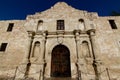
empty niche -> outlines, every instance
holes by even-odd
[[[38,28],[37,29],[38,31],[43,29],[43,20],[39,20],[38,23]]]
[[[79,22],[78,25],[78,29],[82,30],[82,32],[85,28],[84,21],[83,19],[79,19],[78,22]]]
[[[91,57],[89,47],[89,45],[87,41],[83,41],[82,44],[82,51],[83,57]]]
[[[41,49],[40,48],[40,42],[38,41],[36,41],[34,45],[33,50],[32,57],[37,57],[39,54]]]

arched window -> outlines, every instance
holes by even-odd
[[[40,42],[38,41],[36,41],[34,45],[33,50],[32,57],[35,57],[40,54]]]

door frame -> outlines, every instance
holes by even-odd
[[[55,52],[53,52],[56,48],[61,47],[66,48],[64,50],[68,51],[67,56],[68,54],[68,59],[67,60],[69,61],[69,65],[66,67],[69,68],[69,72],[68,70],[69,74],[68,76],[62,76],[65,77],[71,77],[71,63],[70,54],[70,50],[68,49],[69,48],[64,45],[58,44],[60,45],[55,45],[57,46],[53,47],[51,55],[51,64],[50,69],[51,67],[50,76],[53,77],[62,77],[60,76],[53,76],[52,73],[53,75],[52,69],[52,65],[53,61],[52,63],[53,59],[52,61],[53,57],[53,53]]]

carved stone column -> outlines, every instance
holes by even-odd
[[[89,32],[90,40],[92,48],[93,58],[96,59],[96,55],[94,54],[97,54],[96,50],[95,37],[95,30],[90,30]]]
[[[77,57],[79,60],[80,56],[80,54],[79,50],[80,52],[79,47],[79,33],[77,33],[79,32],[75,33],[76,39],[75,37],[76,43],[76,47]]]
[[[81,55],[80,50],[81,52],[80,40],[79,36],[80,38],[80,31],[78,30],[75,31],[75,35],[76,47],[77,57],[76,66],[77,64],[77,69],[78,77],[77,75],[78,79],[79,80],[81,80],[81,70],[83,65],[82,62],[83,64],[81,57],[82,59]]]
[[[76,45],[77,58],[78,60],[80,57],[80,52],[79,47],[80,49],[80,42],[79,44],[80,40],[80,32],[82,31],[78,30],[74,30],[75,39]]]
[[[44,57],[45,59],[45,49],[46,45],[45,47],[46,41],[46,33],[43,33],[43,35],[41,45],[41,61],[44,62],[45,61]]]
[[[28,42],[27,51],[25,55],[24,63],[29,63],[30,62],[29,59],[31,51],[31,47],[32,45],[34,32],[32,31],[28,31]]]
[[[88,31],[90,38],[92,48],[93,58],[93,64],[92,64],[95,72],[96,78],[95,76],[95,80],[99,80],[100,78],[98,70],[97,59],[98,56],[96,55],[98,54],[97,51],[97,47],[95,41],[95,31],[96,30],[92,29]]]
[[[46,62],[45,61],[45,51],[46,45],[45,47],[46,43],[46,33],[45,32],[42,34],[43,38],[42,36],[41,47],[41,55],[39,56],[41,56],[39,60],[38,60],[40,64],[40,75],[39,80],[44,80],[44,71]]]

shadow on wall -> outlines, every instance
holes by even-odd
[[[15,78],[15,77],[3,76],[1,74],[0,79],[1,80],[16,80]],[[18,80],[37,80],[33,78],[28,78],[24,79],[20,78],[21,79],[16,79]]]

